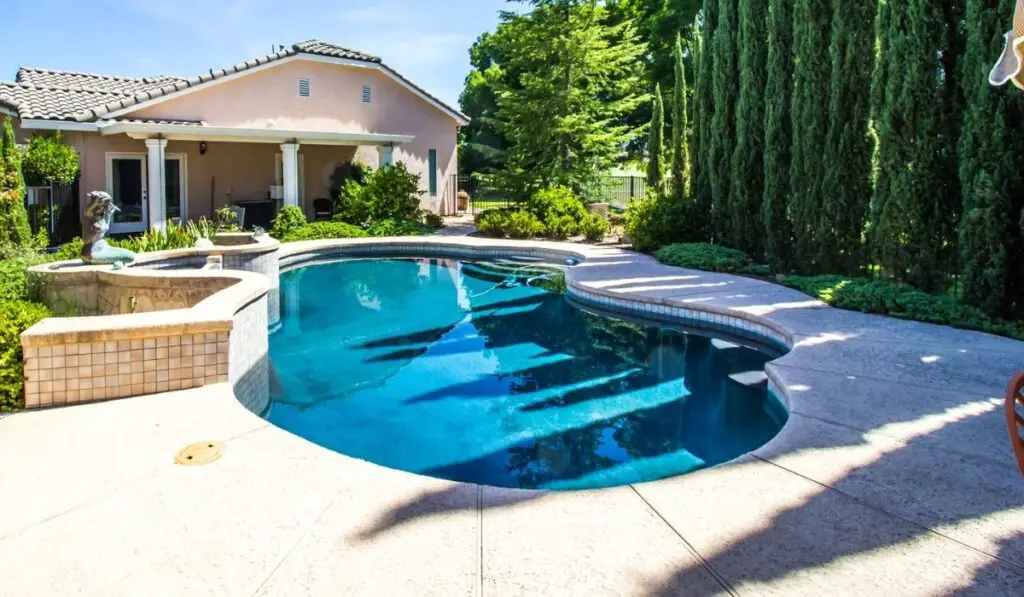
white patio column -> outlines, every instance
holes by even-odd
[[[393,164],[393,146],[389,145],[381,145],[377,147],[378,153],[378,167],[389,166]]]
[[[299,206],[299,201],[298,192],[299,188],[298,171],[298,155],[299,143],[294,142],[280,144],[280,148],[282,153],[282,166],[283,200],[285,205],[290,205]]]
[[[161,230],[166,228],[166,217],[167,213],[165,191],[165,150],[167,143],[166,139],[149,138],[144,141],[148,151],[147,168],[148,183],[147,188],[148,209],[150,224],[150,228]]]

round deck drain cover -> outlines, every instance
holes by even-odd
[[[176,464],[191,466],[195,466],[208,464],[220,458],[223,452],[223,444],[215,441],[207,441],[205,442],[200,442],[187,446],[178,453],[175,458]]]

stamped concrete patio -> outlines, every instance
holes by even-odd
[[[794,348],[767,368],[789,404],[791,418],[779,436],[760,449],[731,463],[679,477],[613,489],[560,493],[511,490],[442,481],[384,468],[329,451],[269,425],[238,403],[227,384],[138,398],[22,413],[0,419],[0,595],[587,595],[1024,595],[1024,486],[1009,448],[999,397],[1012,372],[1024,368],[1024,343],[984,334],[831,309],[795,291],[753,279],[664,267],[648,257],[617,249],[463,238],[411,240],[469,247],[545,247],[587,254],[586,262],[573,269],[569,282],[580,291],[742,316],[780,330]],[[176,451],[200,439],[225,442],[224,457],[207,466],[183,467],[172,464]]]

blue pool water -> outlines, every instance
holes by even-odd
[[[389,467],[454,480],[510,487],[564,489],[611,486],[672,476],[730,460],[765,443],[782,427],[787,413],[766,391],[763,368],[770,355],[728,341],[589,313],[572,304],[557,288],[558,283],[534,278],[540,271],[511,264],[477,263],[440,259],[349,260],[310,266],[281,275],[282,326],[271,336],[272,398],[266,417],[275,425],[335,451]]]

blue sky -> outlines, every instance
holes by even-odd
[[[495,28],[499,10],[521,6],[500,0],[379,0],[375,2],[344,0],[97,0],[87,3],[64,0],[35,0],[4,3],[3,52],[0,52],[0,80],[12,80],[21,65],[130,76],[163,74],[191,76],[270,52],[272,44],[290,44],[315,37],[382,57],[387,64],[450,104],[455,105],[469,66],[467,49],[481,32]]]

